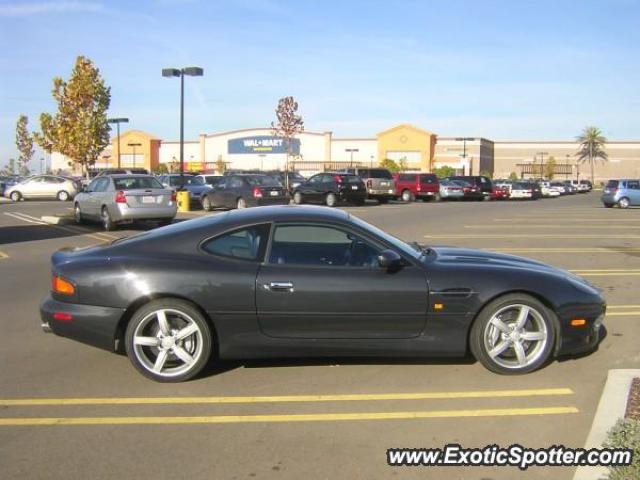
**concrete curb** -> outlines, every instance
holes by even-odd
[[[72,217],[64,216],[41,216],[41,220],[44,222],[51,224],[58,225],[66,225],[75,223],[74,219]]]
[[[609,370],[607,378],[590,431],[585,444],[585,449],[600,448],[605,439],[607,433],[619,419],[624,417],[626,409],[628,395],[633,378],[640,377],[640,369],[616,369]],[[608,467],[578,467],[572,480],[598,480],[606,477],[608,473]]]

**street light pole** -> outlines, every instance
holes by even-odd
[[[350,167],[353,167],[353,156],[354,152],[359,152],[359,149],[353,148],[348,148],[344,150],[346,151],[344,152],[350,153]]]
[[[540,166],[541,164],[540,173],[540,178],[543,178],[543,168],[544,156],[548,154],[548,152],[538,152],[537,151],[536,156],[540,155]]]
[[[136,154],[136,147],[138,147],[142,146],[142,144],[137,142],[130,142],[132,143],[127,143],[127,147],[128,146],[133,148],[133,168],[135,168]]]
[[[458,137],[454,139],[457,141],[462,141],[463,143],[463,152],[462,156],[463,160],[463,175],[467,174],[466,173],[465,171],[466,167],[466,142],[469,141],[473,141],[475,137]]]
[[[199,67],[185,67],[180,69],[174,68],[168,68],[162,69],[162,77],[180,77],[180,147],[179,151],[180,155],[180,189],[182,189],[184,184],[184,75],[193,76],[203,76],[203,69]]]
[[[121,117],[117,118],[111,118],[106,121],[111,124],[116,124],[117,131],[118,161],[117,167],[120,168],[121,166],[121,157],[120,134],[120,124],[123,123],[128,123],[130,119],[126,118]]]

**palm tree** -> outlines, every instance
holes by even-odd
[[[586,126],[576,140],[580,145],[579,150],[576,154],[579,163],[589,162],[591,171],[591,182],[594,183],[594,164],[597,159],[603,160],[603,162],[608,160],[608,155],[604,149],[607,140],[603,135],[601,130],[594,126]]]

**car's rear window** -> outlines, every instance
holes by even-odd
[[[392,175],[389,170],[385,169],[377,169],[373,168],[375,169],[370,169],[368,172],[368,177],[371,178],[377,178],[392,179]]]
[[[152,177],[128,177],[126,178],[114,178],[115,190],[147,189],[162,189],[164,188],[160,182],[156,178]]]
[[[606,185],[606,188],[617,188],[619,184],[619,181],[617,180],[609,180]]]
[[[422,174],[424,175],[420,175],[420,182],[424,184],[431,184],[438,183],[438,179],[436,175],[430,174]]]
[[[196,185],[200,186],[205,184],[203,179],[199,177],[196,177],[192,175],[185,175],[183,176],[175,176],[169,177],[169,181],[171,186],[177,186]]]
[[[356,184],[361,182],[361,178],[355,175],[340,175],[340,179],[341,178],[343,182],[348,183]]]
[[[273,187],[282,186],[280,181],[270,176],[263,175],[265,176],[245,176],[244,178],[247,183],[252,186],[256,186]]]

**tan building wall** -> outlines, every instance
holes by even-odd
[[[436,135],[430,132],[408,124],[401,124],[377,134],[378,152],[378,158],[381,162],[384,158],[389,158],[397,161],[401,158],[406,158],[409,168],[424,171],[431,171],[435,147],[437,139]]]
[[[143,168],[151,171],[157,167],[159,162],[159,155],[160,139],[149,134],[138,130],[130,130],[121,134],[119,143],[117,136],[112,139],[112,153],[110,158],[111,168]],[[120,165],[118,165],[118,157],[120,153]],[[117,150],[120,145],[121,153]]]

